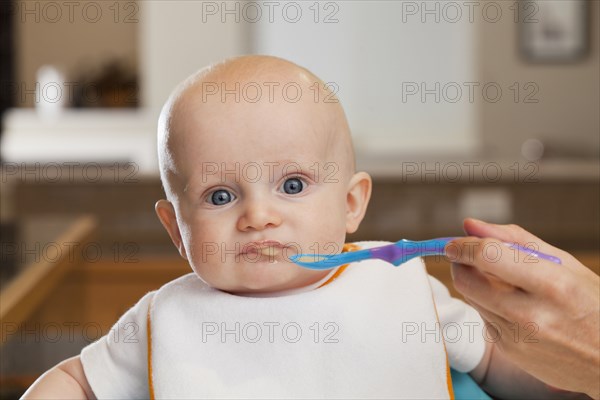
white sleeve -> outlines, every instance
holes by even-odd
[[[470,372],[477,366],[483,357],[485,351],[484,328],[484,322],[476,310],[461,300],[451,297],[447,288],[434,277],[429,276],[434,299],[450,364],[452,368],[460,372]]]
[[[147,312],[154,292],[149,292],[139,302],[124,314],[105,336],[84,348],[81,353],[81,360],[86,377],[94,393],[98,399],[134,399],[149,398],[147,367]]]

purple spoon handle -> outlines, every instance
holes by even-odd
[[[445,246],[458,237],[445,237],[422,241],[412,241],[403,239],[393,244],[369,249],[372,257],[384,260],[397,266],[415,257],[419,257],[437,255],[445,255]],[[530,256],[550,261],[561,265],[561,260],[557,257],[553,256],[513,243],[504,242],[505,245],[522,252]]]
[[[537,258],[547,260],[553,262],[557,264],[562,264],[561,259],[557,257],[541,252],[513,243],[504,242],[508,247],[516,249],[529,255]]]

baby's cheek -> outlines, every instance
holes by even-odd
[[[223,240],[223,235],[221,231],[223,230],[223,223],[213,220],[205,218],[197,218],[194,219],[190,228],[191,234],[191,240],[198,246],[205,246],[209,243],[217,243]]]
[[[223,264],[220,259],[218,248],[213,246],[213,244],[209,242],[203,242],[194,246],[193,256],[190,260],[190,265],[197,276],[210,285],[218,288],[222,283],[223,279]]]
[[[345,212],[340,210],[340,204],[332,204],[324,207],[326,211],[322,210],[319,217],[312,221],[314,225],[313,229],[321,236],[333,240],[342,240],[346,230]]]
[[[316,252],[320,254],[336,254],[341,252],[344,242],[345,237],[343,228],[341,231],[338,227],[331,225],[323,225],[321,229],[312,236],[311,241],[311,253]]]

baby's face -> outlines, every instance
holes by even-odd
[[[173,204],[185,254],[195,272],[212,287],[235,293],[276,291],[290,289],[313,283],[325,276],[328,272],[304,269],[289,261],[289,256],[299,253],[318,253],[333,254],[341,251],[349,225],[347,212],[348,192],[352,177],[346,157],[335,142],[337,125],[332,106],[316,100],[309,86],[314,82],[304,82],[301,101],[292,102],[275,93],[272,103],[264,90],[260,101],[253,103],[246,101],[243,96],[237,102],[234,95],[227,95],[224,102],[220,95],[209,96],[199,88],[185,94],[174,116],[173,128],[177,136],[173,149],[173,157],[177,159],[178,173],[173,187],[177,194]],[[234,82],[227,82],[228,89],[234,87]]]

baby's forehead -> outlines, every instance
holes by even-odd
[[[330,130],[311,125],[314,121],[310,118],[294,117],[285,114],[270,118],[268,114],[256,115],[252,114],[238,115],[234,112],[230,113],[217,112],[211,115],[211,121],[198,121],[197,114],[191,116],[185,124],[181,124],[176,145],[172,146],[174,159],[180,167],[180,171],[188,175],[196,172],[205,176],[214,172],[214,177],[241,176],[252,176],[256,170],[260,170],[261,175],[280,176],[288,173],[313,171],[323,169],[325,164],[337,163],[341,162],[331,150],[334,146]]]
[[[277,146],[281,141],[289,142],[289,138],[298,141],[310,141],[315,151],[322,147],[330,145],[334,141],[329,137],[345,129],[343,113],[340,118],[339,104],[315,100],[317,94],[305,75],[297,79],[298,75],[276,76],[272,74],[253,76],[230,74],[210,74],[195,83],[179,96],[173,107],[170,123],[172,139],[187,144],[192,141],[206,147],[217,146],[224,141],[232,147],[248,142],[252,144],[262,143],[268,147]]]

